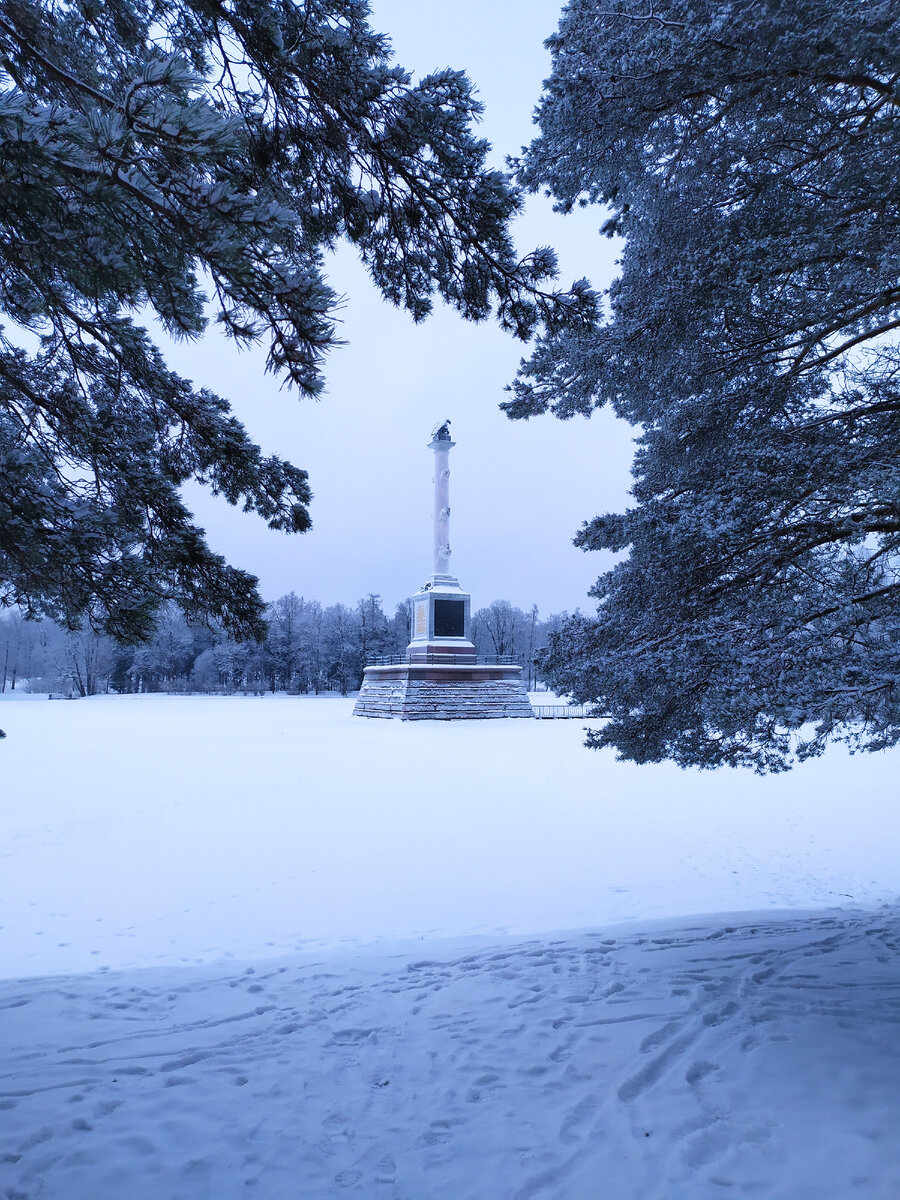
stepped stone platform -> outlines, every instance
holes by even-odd
[[[533,718],[534,714],[523,683],[521,666],[463,662],[448,664],[410,661],[385,665],[371,665],[366,668],[362,686],[354,710],[355,716],[409,720],[435,720]]]

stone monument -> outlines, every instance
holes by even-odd
[[[471,636],[471,599],[450,571],[449,517],[449,454],[455,443],[451,440],[449,419],[435,428],[429,446],[434,456],[433,570],[429,579],[412,598],[410,640],[406,654],[376,658],[367,664],[353,715],[384,718],[441,720],[534,717],[522,677],[522,667],[513,657],[478,658]]]

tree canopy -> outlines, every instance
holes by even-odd
[[[543,248],[518,261],[508,230],[523,193],[508,177],[485,166],[486,144],[472,133],[480,107],[464,74],[445,70],[414,83],[392,60],[388,40],[369,29],[366,0],[0,0],[0,307],[6,327],[0,331],[0,600],[76,628],[83,620],[124,640],[147,637],[161,604],[174,598],[190,616],[214,615],[233,635],[259,635],[264,611],[254,579],[210,551],[180,497],[179,486],[192,477],[287,533],[308,528],[309,484],[304,470],[260,452],[222,398],[173,374],[141,322],[150,314],[172,335],[196,339],[211,322],[239,344],[266,343],[268,367],[308,396],[322,389],[322,357],[335,342],[335,296],[323,277],[323,254],[343,237],[354,243],[383,295],[421,320],[439,295],[470,320],[496,314],[502,326],[520,338],[592,317],[594,299],[584,284],[561,296],[553,290],[554,255]]]
[[[506,408],[514,418],[550,411],[564,419],[608,403],[638,428],[632,508],[587,521],[576,540],[583,548],[619,551],[622,559],[596,583],[597,617],[575,619],[553,640],[546,663],[552,682],[611,717],[589,740],[639,762],[671,758],[684,765],[747,764],[760,771],[778,769],[840,737],[856,748],[879,749],[900,740],[900,473],[900,9],[890,1],[749,0],[739,5],[710,0],[571,0],[552,39],[553,69],[538,112],[540,133],[519,163],[520,179],[531,189],[547,188],[563,211],[588,203],[607,206],[603,232],[623,239],[620,276],[609,291],[609,316],[597,331],[551,331],[523,365]]]

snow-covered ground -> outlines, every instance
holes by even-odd
[[[409,723],[353,720],[351,700],[146,697],[3,705],[0,984],[0,1196],[5,1200],[225,1200],[251,1195],[278,1200],[354,1195],[409,1200],[689,1200],[744,1195],[774,1200],[895,1200],[900,1194],[900,908],[898,753],[850,758],[839,750],[778,778],[633,767],[581,749],[581,721]]]

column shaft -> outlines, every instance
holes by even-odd
[[[449,459],[449,450],[452,443],[433,443],[434,449],[434,518],[433,522],[434,540],[433,570],[436,575],[449,575],[450,544],[449,539],[449,480],[450,476]]]

